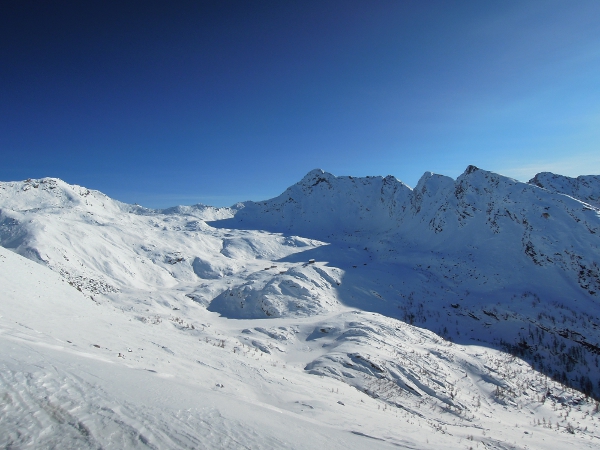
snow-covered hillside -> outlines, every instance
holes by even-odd
[[[528,182],[550,191],[570,196],[594,206],[600,207],[600,176],[596,175],[580,176],[576,178],[572,178],[547,172],[543,172],[538,174]]]
[[[588,190],[564,188],[571,182],[549,184],[550,176],[536,177],[540,181],[530,185],[470,166],[457,180],[427,172],[414,190],[392,177],[351,178],[313,171],[276,199],[221,209],[201,205],[156,210],[120,203],[100,193],[52,179],[0,183],[0,250],[0,420],[0,447],[101,448],[313,448],[318,445],[333,448],[599,448],[600,442],[599,404],[585,394],[600,395],[599,212],[590,199],[599,190],[594,178],[586,177]]]
[[[64,276],[75,286],[96,294],[114,293],[130,289],[150,289],[175,287],[180,282],[196,283],[199,278],[219,278],[225,275],[246,274],[256,266],[256,259],[277,259],[304,248],[321,244],[312,240],[279,236],[271,239],[261,239],[261,233],[223,233],[207,226],[203,218],[225,217],[233,213],[230,209],[184,207],[158,211],[120,203],[96,191],[92,191],[54,179],[42,179],[16,183],[0,183],[0,244],[22,255],[42,263]]]

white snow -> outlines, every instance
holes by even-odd
[[[576,178],[572,178],[547,172],[543,172],[538,174],[528,182],[530,183],[559,194],[567,195],[600,208],[600,176],[596,175],[580,176]]]
[[[392,177],[350,178],[314,171],[274,200],[219,209],[201,205],[155,210],[120,203],[100,193],[52,179],[0,183],[0,447],[7,448],[379,448],[600,448],[599,405],[581,392],[589,379],[594,395],[600,394],[597,350],[600,342],[599,212],[592,201],[595,179],[587,177],[589,192],[568,190],[569,182],[549,184],[547,175],[528,185],[472,167],[456,180],[427,172],[414,190]],[[578,391],[550,379],[555,373]]]

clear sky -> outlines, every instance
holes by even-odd
[[[338,175],[393,175],[413,187],[425,170],[457,177],[469,163],[525,181],[541,170],[573,176],[600,173],[600,0],[459,1],[409,0],[137,1],[43,1],[5,0],[0,3],[0,181],[51,176],[101,191],[120,200],[155,207],[202,202],[218,206],[273,197],[316,167]]]

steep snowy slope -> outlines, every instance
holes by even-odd
[[[472,269],[479,272],[479,285],[490,282],[496,275],[498,264],[523,265],[533,271],[535,266],[547,269],[545,276],[540,272],[537,278],[545,284],[549,278],[553,280],[551,291],[555,291],[557,281],[554,275],[562,274],[565,282],[563,297],[577,286],[573,293],[596,299],[600,292],[600,270],[597,259],[600,252],[600,218],[598,209],[571,198],[470,166],[456,181],[447,177],[426,173],[413,191],[392,177],[357,179],[334,176],[316,171],[311,172],[300,182],[275,199],[259,203],[248,203],[231,219],[218,222],[224,226],[249,227],[295,233],[325,239],[329,238],[339,241],[372,244],[384,260],[394,260],[398,254],[414,251],[423,254],[435,252],[457,258],[480,259]],[[500,284],[506,286],[511,282],[504,277]],[[525,283],[536,282],[528,277]],[[465,265],[467,261],[454,261]]]
[[[581,176],[576,178],[572,178],[547,172],[538,173],[529,183],[550,191],[567,195],[596,207],[600,207],[600,176],[595,175]]]
[[[2,288],[0,326],[0,448],[276,448],[362,448],[369,443],[369,438],[353,432],[351,416],[358,409],[348,404],[347,413],[335,401],[328,382],[316,387],[302,371],[286,371],[269,361],[269,371],[263,368],[263,359],[230,351],[213,344],[222,333],[179,328],[175,322],[151,325],[135,320],[125,311],[96,304],[71,287],[64,279],[45,268],[0,247],[0,284]],[[389,426],[388,439],[378,439],[381,448],[389,448],[402,441],[402,433],[392,432],[391,419],[372,407],[368,408]],[[258,399],[264,385],[272,384],[270,393],[286,403],[280,408]],[[300,414],[300,402],[312,402],[317,409],[314,413]],[[384,428],[365,420],[364,432],[380,434]],[[294,380],[281,382],[281,373]]]
[[[470,166],[457,180],[427,172],[413,190],[392,177],[374,177],[362,178],[338,177],[316,170],[276,198],[259,203],[249,202],[231,219],[220,222],[221,226],[234,226],[292,233],[324,239],[370,242],[389,241],[388,251],[404,251],[414,249],[419,252],[437,251],[465,253],[467,247],[489,254],[486,260],[495,262],[498,258],[519,263],[525,256],[532,264],[543,267],[556,266],[590,295],[595,297],[600,290],[597,257],[600,247],[600,221],[597,209],[558,193],[556,189],[543,189]],[[589,177],[589,191],[583,192],[583,180],[576,191],[589,199],[596,195]],[[548,180],[549,176],[541,174],[535,179]]]

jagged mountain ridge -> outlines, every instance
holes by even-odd
[[[408,221],[411,216],[419,216],[419,222],[433,219],[432,214],[452,208],[458,222],[464,221],[469,215],[469,208],[485,209],[476,203],[502,200],[493,198],[495,189],[516,186],[509,195],[531,195],[538,187],[551,193],[563,194],[594,206],[600,196],[600,176],[582,176],[575,179],[545,172],[537,175],[526,184],[470,165],[463,174],[455,180],[446,176],[425,172],[414,190],[391,175],[367,177],[335,176],[320,169],[315,169],[279,196],[262,202],[246,201],[231,223],[239,222],[248,227],[259,226],[266,229],[274,229],[294,232],[327,235],[345,234],[355,231],[368,231],[377,232],[388,231]],[[438,220],[431,224],[438,233],[444,230],[437,226]],[[468,193],[475,202],[471,204],[464,200]],[[505,198],[506,203],[513,203],[514,199]],[[489,218],[489,223],[494,227],[494,220]]]
[[[323,239],[337,239],[348,240],[348,236],[361,236],[366,241],[387,239],[392,247],[399,247],[405,250],[461,252],[468,246],[487,252],[509,255],[516,261],[526,260],[540,267],[556,265],[566,272],[594,297],[600,292],[600,274],[597,257],[600,252],[600,222],[597,208],[573,198],[575,193],[571,188],[564,193],[557,191],[558,182],[551,190],[536,185],[549,178],[547,174],[541,174],[528,184],[470,166],[457,180],[426,172],[413,190],[393,177],[337,177],[319,170],[314,170],[278,197],[262,202],[249,202],[231,219],[220,222],[221,226],[234,226],[292,233]],[[600,177],[588,177],[584,197],[588,199],[600,191]],[[569,187],[572,183],[559,184]]]

